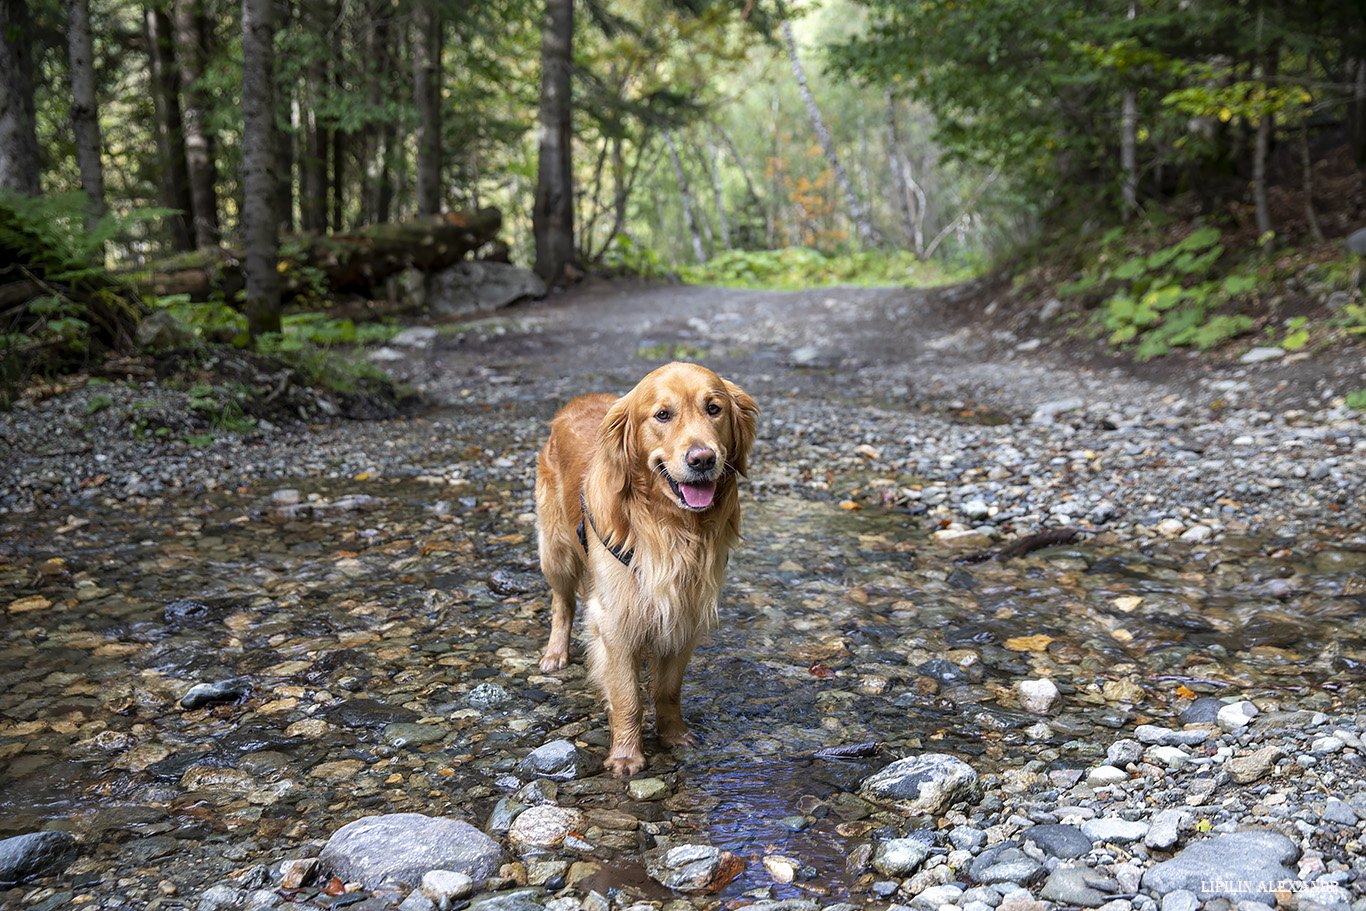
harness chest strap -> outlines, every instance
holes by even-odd
[[[577,527],[577,533],[586,555],[588,550],[587,528],[591,527],[597,537],[614,557],[625,566],[629,567],[633,558],[634,550],[624,550],[622,545],[608,546],[606,541],[596,527],[591,512],[588,510],[583,492],[581,490],[580,499],[582,516]]]

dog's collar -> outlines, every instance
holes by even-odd
[[[580,496],[581,508],[583,517],[579,522],[577,531],[581,543],[586,553],[588,552],[588,544],[585,524],[591,528],[599,540],[615,558],[625,566],[630,567],[635,550],[625,550],[620,543],[615,546],[608,546],[606,541],[598,530],[592,516],[587,506],[582,490]]]

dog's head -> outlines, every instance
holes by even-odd
[[[758,409],[753,399],[740,388],[702,366],[674,362],[652,372],[610,408],[601,425],[598,438],[598,464],[606,474],[606,486],[620,495],[656,493],[685,511],[704,512],[716,501],[718,487],[747,472],[747,459],[755,434]]]

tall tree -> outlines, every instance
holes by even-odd
[[[193,250],[195,246],[191,222],[193,208],[185,151],[182,115],[179,97],[179,75],[175,65],[171,22],[163,8],[149,5],[144,11],[144,28],[149,58],[150,91],[154,106],[162,204],[178,212],[168,219],[173,249],[179,251]]]
[[[389,220],[393,195],[393,178],[389,161],[395,137],[394,119],[386,114],[385,107],[389,99],[387,82],[392,66],[391,32],[388,5],[378,0],[369,0],[366,29],[363,36],[364,54],[366,62],[366,106],[369,125],[365,131],[362,170],[362,207],[365,222],[375,223]]]
[[[442,44],[442,18],[434,0],[419,0],[414,10],[413,31],[414,99],[417,111],[416,144],[416,200],[418,213],[423,215],[438,214],[442,208],[443,198],[441,178],[441,103],[440,75]]]
[[[695,214],[690,187],[678,153],[672,130],[666,127],[662,131],[678,183],[680,200],[684,217],[692,242],[694,257],[699,264],[705,263],[707,259],[701,234]]]
[[[276,188],[272,169],[275,161],[276,115],[274,99],[273,0],[242,0],[242,50],[243,68],[242,89],[244,196],[242,217],[245,252],[245,308],[250,336],[254,339],[265,333],[281,331],[281,299],[278,266],[278,223],[274,208]]]
[[[790,20],[783,19],[780,26],[795,77],[813,129],[821,146],[828,165],[834,175],[845,200],[849,215],[854,224],[861,242],[867,246],[875,245],[879,238],[868,210],[859,196],[841,162],[829,131],[825,124],[807,79],[792,32]]]
[[[95,84],[93,38],[90,17],[89,0],[66,0],[68,49],[72,88],[71,116],[81,183],[87,197],[86,212],[86,227],[92,232],[106,210],[102,146]]]
[[[535,271],[549,285],[561,284],[574,261],[573,189],[572,168],[572,83],[571,54],[574,26],[573,0],[546,0],[541,59],[540,137],[537,186],[533,210],[533,231],[535,243]]]
[[[0,189],[8,189],[24,195],[36,196],[40,191],[40,162],[37,138],[34,97],[32,48],[34,37],[27,0],[0,0]]]
[[[330,33],[333,13],[331,0],[303,0],[300,9],[302,23],[310,40],[306,52],[308,56],[304,69],[300,111],[300,159],[299,168],[301,229],[306,232],[325,233],[327,229],[328,163],[329,144],[327,123],[323,113],[329,92],[328,65],[331,54],[330,42],[326,36]]]
[[[180,71],[183,102],[182,107],[187,164],[193,208],[192,221],[197,248],[215,247],[220,239],[217,190],[218,182],[215,143],[208,125],[208,114],[212,99],[204,80],[205,70],[209,47],[209,27],[202,0],[175,0],[175,46],[177,63]]]

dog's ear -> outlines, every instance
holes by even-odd
[[[603,489],[616,497],[624,497],[631,490],[638,457],[637,436],[631,421],[632,410],[629,396],[622,396],[610,407],[600,424],[597,435],[597,466]]]
[[[753,398],[729,380],[723,380],[731,401],[730,418],[734,450],[730,459],[739,474],[747,476],[747,464],[748,456],[756,434],[759,409]]]

